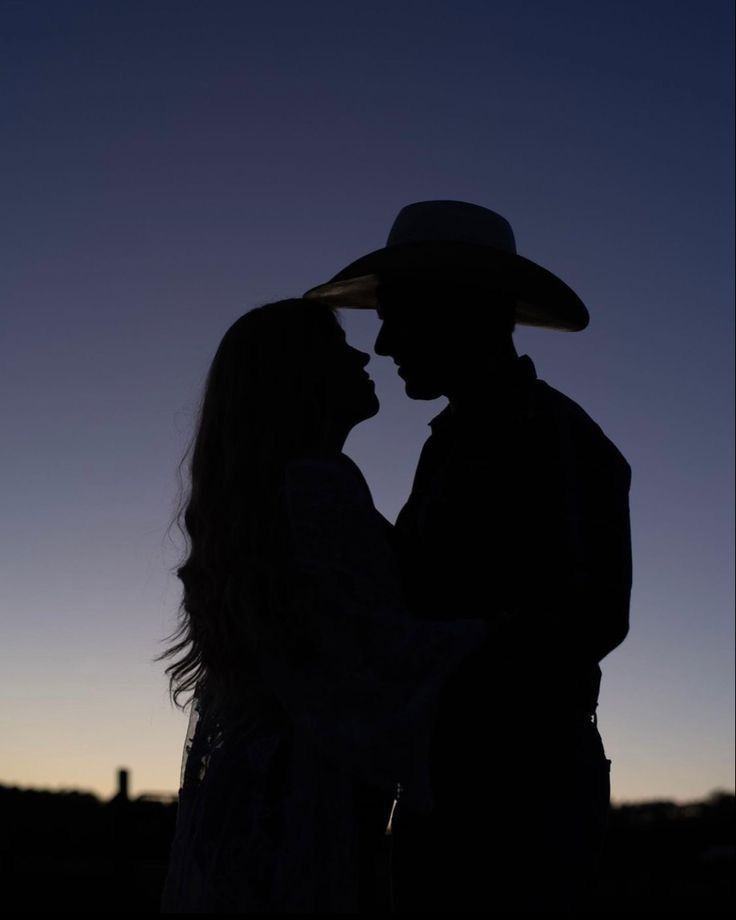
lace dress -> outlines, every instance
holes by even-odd
[[[289,466],[282,495],[293,549],[291,560],[295,582],[302,586],[315,641],[315,652],[297,666],[284,657],[263,652],[260,670],[275,704],[255,714],[225,718],[209,700],[195,695],[184,750],[176,830],[162,902],[162,913],[353,912],[364,910],[372,876],[365,868],[386,823],[397,782],[401,784],[401,807],[427,813],[433,808],[427,761],[435,707],[440,688],[462,659],[480,645],[488,635],[481,619],[434,623],[412,620],[403,604],[386,520],[377,512],[362,474],[346,456],[304,459]],[[366,821],[366,801],[375,813]]]

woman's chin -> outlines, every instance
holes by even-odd
[[[374,391],[370,396],[363,401],[358,411],[356,412],[357,420],[355,424],[359,424],[361,422],[373,417],[379,412],[380,403]]]
[[[380,402],[375,392],[373,392],[371,398],[368,402],[367,407],[369,415],[368,413],[365,418],[370,418],[374,416],[379,412],[380,408]]]

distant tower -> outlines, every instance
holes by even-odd
[[[120,768],[118,771],[118,791],[115,798],[121,801],[129,801],[129,770]]]

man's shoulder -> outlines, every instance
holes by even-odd
[[[630,466],[620,450],[604,432],[600,425],[573,399],[542,380],[537,380],[534,388],[533,415],[551,424],[560,437],[569,442],[571,446],[583,451],[596,454],[611,465],[619,467],[623,473],[630,475]]]
[[[535,382],[534,395],[534,410],[550,417],[556,417],[568,424],[597,435],[605,436],[599,424],[576,402],[571,398],[543,380],[537,378]]]

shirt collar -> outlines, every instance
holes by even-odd
[[[499,401],[506,405],[516,403],[519,395],[536,381],[537,377],[535,365],[528,355],[518,356],[510,374],[502,379],[496,392]],[[475,408],[469,412],[463,411],[459,413],[452,404],[448,404],[442,411],[428,423],[434,433],[438,433],[444,430],[456,422],[459,416],[467,415],[471,417],[477,416],[478,412]]]

